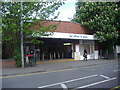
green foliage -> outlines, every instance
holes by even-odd
[[[21,67],[22,66],[21,55],[22,54],[18,53],[17,54],[15,57],[16,62],[15,66],[17,67]]]
[[[21,3],[19,2],[2,2],[2,19],[3,27],[2,25],[3,33],[3,40],[8,41],[10,41],[12,43],[18,43],[18,39],[20,42],[20,24],[21,18],[22,16],[23,26],[23,33],[26,35],[31,34],[36,32],[36,30],[35,32],[36,28],[41,35],[42,36],[47,35],[43,33],[46,32],[50,31],[48,32],[52,32],[55,30],[53,26],[52,28],[52,25],[50,25],[46,27],[41,26],[41,25],[40,21],[47,20],[52,20],[56,17],[58,16],[55,16],[54,15],[55,10],[56,10],[64,3],[60,2],[54,2],[56,3],[52,2],[24,2],[22,3],[23,9],[23,10],[19,7],[21,7]],[[38,26],[33,30],[29,30],[31,26],[32,27],[33,27],[37,25],[40,25]],[[51,18],[50,18],[50,15],[52,15],[55,17]],[[42,23],[42,25],[44,24],[46,23]]]
[[[55,30],[57,25],[49,25],[45,26],[46,23],[48,22],[42,23],[42,21],[50,20],[54,20],[52,19],[57,18],[58,14],[56,15],[54,15],[55,10],[56,10],[64,3],[62,2],[21,2],[14,2],[10,1],[12,2],[2,2],[1,8],[2,12],[2,30],[3,38],[2,36],[3,42],[7,42],[8,45],[12,45],[13,48],[12,49],[14,53],[14,57],[15,55],[17,60],[19,56],[20,59],[19,55],[18,54],[22,55],[19,53],[15,51],[19,49],[17,48],[20,48],[21,39],[20,38],[20,32],[21,28],[20,25],[21,19],[23,22],[23,28],[24,44],[27,40],[28,42],[37,43],[43,43],[35,38],[39,37],[37,36],[32,36],[32,34],[40,34],[39,38],[41,36],[51,35],[54,31]],[[54,18],[50,18],[50,15],[54,16],[52,17]],[[21,62],[18,60],[19,65]],[[33,28],[31,30],[31,27],[35,27]],[[45,32],[50,32],[49,34]],[[21,7],[22,5],[22,9]],[[22,20],[21,18],[22,16]],[[18,56],[16,56],[17,54]]]
[[[98,42],[104,43],[103,46],[105,46],[105,49],[108,50],[109,55],[113,55],[114,46],[117,41],[117,38],[120,37],[119,35],[120,31],[118,31],[120,27],[120,17],[119,13],[120,15],[119,3],[115,2],[77,2],[76,5],[76,13],[74,17],[73,21],[79,23],[88,27],[90,31],[91,29],[94,34],[94,37],[98,39],[100,41]]]
[[[21,55],[20,50],[18,49],[21,49],[16,47],[15,51],[14,52],[15,56],[13,57],[15,60],[16,61],[15,66],[17,67],[21,67],[22,66]]]
[[[86,26],[88,26],[89,29],[95,32],[95,35],[94,35],[98,40],[102,42],[104,41],[117,39],[118,37],[118,33],[119,23],[120,19],[119,12],[120,11],[118,5],[116,3],[112,2],[87,2],[81,3],[79,2],[75,4],[77,5],[75,18],[72,20]]]

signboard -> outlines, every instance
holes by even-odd
[[[66,33],[54,32],[53,35],[47,36],[42,36],[40,37],[47,38],[57,38],[70,39],[77,39],[90,40],[95,40],[95,37],[94,39],[93,35],[79,34]],[[35,34],[32,35],[35,36],[39,37],[41,35],[37,34],[33,35]]]

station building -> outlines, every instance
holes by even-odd
[[[37,38],[45,43],[43,44],[36,44],[36,45],[29,43],[27,45],[27,50],[31,49],[35,49],[37,52],[37,59],[43,60],[54,59],[62,59],[66,58],[70,59],[71,58],[77,60],[83,60],[83,57],[84,49],[86,49],[88,54],[88,59],[98,59],[98,44],[97,40],[93,37],[93,33],[90,30],[86,29],[88,28],[77,23],[62,21],[61,22],[57,21],[48,21],[48,24],[58,24],[57,28],[52,35],[47,36],[43,36],[39,38]]]

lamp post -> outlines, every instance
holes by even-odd
[[[20,24],[20,33],[21,45],[21,54],[22,64],[22,68],[24,68],[24,56],[23,43],[23,24],[22,13],[21,11]],[[20,8],[22,12],[23,9],[22,2],[22,1],[20,2],[21,6]]]

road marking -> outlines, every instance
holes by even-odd
[[[37,62],[37,64],[47,63],[58,62],[62,62],[71,61],[75,61],[75,59],[67,59],[63,60],[59,60],[49,61],[41,62]]]
[[[120,88],[120,84],[119,86],[117,86],[113,88],[109,89],[112,90],[118,90],[116,89]]]
[[[75,69],[79,69],[77,68],[65,68],[67,69],[55,70],[51,71],[53,70],[49,71],[45,72],[47,71],[43,72],[32,73],[24,74],[16,75],[4,76],[0,76],[0,78],[9,78],[16,77],[27,76],[32,75],[43,74],[55,72],[66,71],[72,70]]]
[[[49,73],[55,72],[66,71],[79,69],[81,68],[79,67],[75,68],[67,68],[58,70],[54,70],[48,71],[46,73],[46,71],[34,73],[23,74],[15,75],[4,76],[0,76],[0,78],[10,78],[19,77],[32,75],[44,74]],[[83,68],[87,68],[89,67],[85,67]]]
[[[108,79],[110,78],[104,75],[100,75],[100,76],[105,78]]]
[[[120,71],[120,69],[116,70],[113,71],[116,72]]]
[[[112,78],[105,80],[94,83],[86,85],[79,87],[75,88],[77,89],[81,88],[85,88],[99,84],[109,81],[117,79],[117,77],[113,77],[115,78]]]
[[[63,89],[68,89],[66,85],[64,84],[60,84]]]
[[[80,78],[70,80],[62,82],[51,84],[38,87],[39,88],[44,88],[56,85],[60,84],[67,83],[79,80],[85,79],[98,76],[97,74],[93,75],[92,75]]]
[[[4,76],[0,76],[0,78],[7,78],[18,77],[25,76],[34,75],[43,74],[55,72],[66,71],[77,69],[79,68],[65,68],[67,69],[55,70],[51,71],[53,70],[49,71],[45,72],[47,71],[43,72],[32,73],[24,74],[16,75]]]

